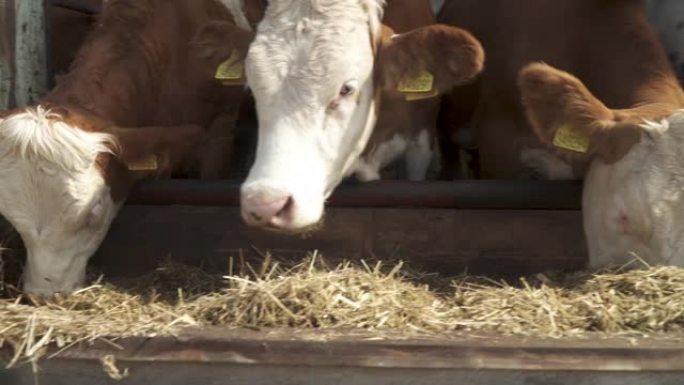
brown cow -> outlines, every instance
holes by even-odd
[[[647,20],[643,2],[638,0],[558,0],[554,1],[530,0],[513,2],[489,0],[455,0],[446,5],[441,16],[445,20],[473,30],[488,50],[489,64],[483,75],[475,120],[485,177],[513,177],[529,166],[548,178],[584,177],[585,164],[592,163],[585,179],[583,205],[584,224],[589,248],[589,262],[592,267],[627,263],[636,255],[651,264],[684,264],[681,251],[684,246],[683,198],[684,136],[684,119],[678,111],[684,107],[684,94],[661,46]]]
[[[87,261],[100,244],[131,186],[132,175],[127,168],[152,170],[156,173],[169,173],[184,168],[184,161],[216,117],[223,113],[234,113],[242,93],[242,87],[225,87],[213,77],[218,67],[226,58],[241,59],[253,37],[252,29],[259,16],[248,21],[239,0],[114,0],[108,1],[95,29],[79,52],[71,70],[37,106],[2,113],[0,121],[0,211],[20,233],[28,252],[28,260],[24,276],[24,287],[27,291],[46,294],[70,291],[83,283]],[[226,150],[215,136],[201,151],[206,154]],[[208,167],[210,174],[222,169],[223,159]],[[214,158],[203,158],[203,172]]]
[[[483,178],[517,178],[530,168],[546,178],[555,179],[582,178],[586,164],[586,157],[580,157],[570,164],[541,146],[530,125],[523,109],[518,83],[518,73],[531,62],[543,62],[572,74],[583,81],[597,97],[612,108],[623,109],[643,104],[670,106],[663,109],[640,109],[640,119],[658,119],[682,104],[681,93],[663,50],[646,19],[642,1],[636,0],[613,1],[603,0],[525,0],[516,2],[501,0],[453,0],[446,3],[440,15],[440,21],[467,29],[480,39],[488,56],[488,65],[482,75],[478,102],[473,122],[480,154]],[[536,119],[531,119],[531,124],[536,125]]]
[[[368,143],[356,166],[356,177],[363,181],[379,179],[381,169],[404,154],[406,163],[406,175],[409,180],[419,181],[425,179],[435,151],[436,124],[439,102],[437,95],[426,99],[407,101],[406,95],[396,90],[383,90],[376,124]],[[391,35],[407,32],[416,28],[431,25],[436,22],[429,0],[414,1],[394,5],[386,10],[382,23],[388,27],[385,31],[385,39],[391,39]]]

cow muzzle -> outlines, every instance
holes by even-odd
[[[243,220],[250,226],[263,227],[288,228],[293,219],[293,215],[294,201],[291,193],[280,189],[266,186],[254,186],[243,188],[241,192],[241,212]]]

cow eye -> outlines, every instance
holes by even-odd
[[[343,97],[347,97],[353,95],[355,91],[355,89],[352,85],[348,84],[346,84],[342,86],[339,92],[339,95]]]

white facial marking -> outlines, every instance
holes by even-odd
[[[559,157],[545,149],[537,148],[524,148],[521,152],[520,158],[522,165],[534,171],[540,175],[545,179],[550,180],[570,180],[575,179],[575,176],[571,166]]]
[[[426,180],[427,174],[434,156],[432,141],[431,137],[427,130],[421,130],[417,137],[409,144],[406,153],[407,176],[410,181],[422,181]]]
[[[355,167],[356,173],[356,177],[361,181],[366,182],[380,179],[380,170],[399,158],[401,155],[405,154],[408,144],[403,135],[396,134],[389,140],[379,144],[367,155],[359,158]]]
[[[610,166],[599,160],[594,160],[586,177],[583,198],[583,210],[585,230],[588,241],[591,267],[596,268],[614,264],[625,264],[633,260],[635,255],[652,265],[669,265],[684,266],[684,148],[684,113],[677,113],[661,124],[648,123],[643,126],[646,133],[624,158]]]
[[[255,98],[259,121],[259,136],[255,162],[242,188],[242,216],[250,225],[273,226],[288,230],[302,229],[319,221],[323,212],[324,201],[344,176],[348,175],[365,146],[375,121],[372,77],[374,57],[371,41],[378,36],[383,0],[271,0],[246,58],[246,74]],[[278,197],[267,202],[258,197]],[[286,204],[280,209],[273,202]]]
[[[109,191],[95,162],[98,154],[109,152],[114,139],[104,134],[86,132],[68,125],[57,116],[39,107],[9,117],[0,123],[0,213],[12,224],[22,237],[28,253],[28,258],[24,276],[24,290],[40,294],[71,291],[83,284],[87,260],[96,251],[119,207],[111,199]]]

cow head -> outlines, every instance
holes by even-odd
[[[322,217],[325,200],[341,180],[352,171],[355,163],[365,147],[375,122],[378,97],[381,89],[395,89],[400,80],[426,70],[433,74],[436,90],[445,90],[474,76],[482,68],[483,54],[480,45],[471,35],[459,29],[443,26],[425,27],[396,36],[383,32],[381,17],[384,0],[271,0],[248,53],[246,64],[247,79],[255,97],[259,123],[259,135],[255,162],[242,188],[242,215],[247,224],[289,231],[301,231],[317,223]]]
[[[622,110],[609,109],[599,100],[574,76],[543,64],[532,64],[523,69],[518,80],[529,121],[538,137],[561,152],[591,159],[591,166],[584,182],[583,205],[584,226],[589,248],[590,264],[594,268],[631,262],[635,255],[650,264],[672,264],[684,266],[682,251],[684,247],[684,176],[681,170],[684,166],[684,114],[680,110],[681,91],[673,76],[656,79],[653,84],[660,84],[659,94],[673,92],[670,103],[641,104],[634,108]]]
[[[27,250],[28,257],[22,285],[26,291],[39,294],[48,294],[71,291],[83,284],[87,260],[95,253],[130,188],[132,179],[126,166],[153,156],[157,163],[157,170],[163,172],[184,156],[188,148],[199,140],[201,130],[197,127],[153,127],[129,129],[106,127],[90,118],[63,110],[50,111],[41,107],[18,111],[0,119],[0,212],[19,232]]]

